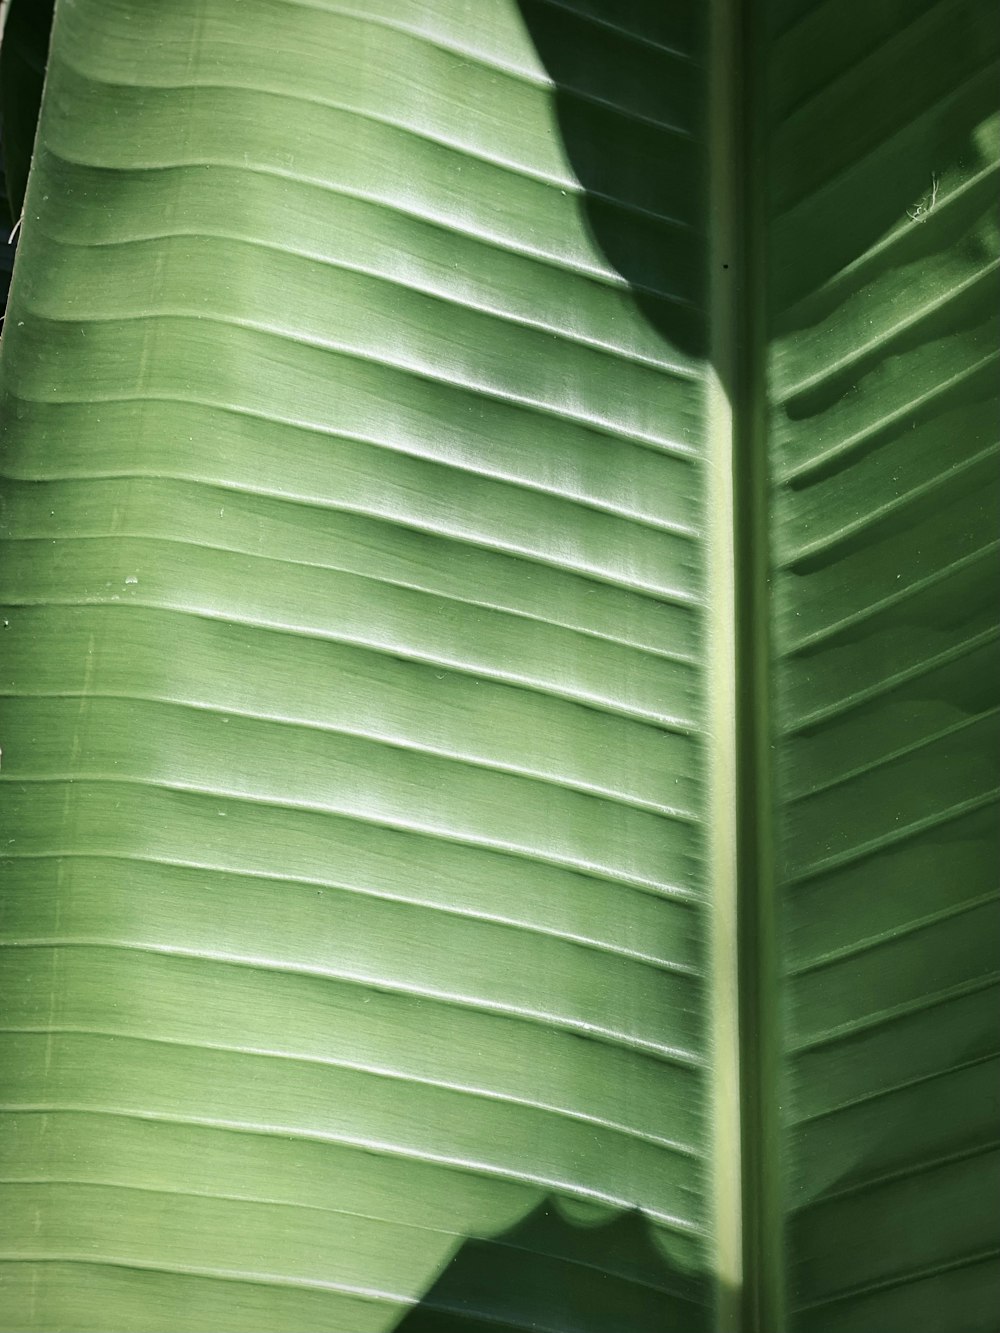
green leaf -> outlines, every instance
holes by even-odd
[[[648,1333],[991,1333],[997,1279],[997,681],[997,15],[980,0],[715,1],[711,7],[646,0],[372,0],[356,9],[327,0],[60,0],[3,351],[2,710],[4,849],[0,991],[0,1328],[33,1330]]]
[[[779,842],[775,864],[783,985],[778,1008],[781,1072],[775,1114],[786,1204],[789,1321],[801,1330],[989,1329],[997,1291],[998,1217],[992,1201],[1000,1170],[996,1148],[998,931],[998,684],[997,225],[992,203],[997,177],[996,18],[978,4],[848,5],[811,9],[774,40],[768,74],[767,371],[776,764]]]

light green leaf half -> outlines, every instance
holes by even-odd
[[[0,552],[4,874],[0,900],[0,1327],[13,1330],[385,1333],[992,1333],[997,1281],[997,732],[997,17],[982,0],[763,0],[750,6],[599,0],[60,0],[2,359],[4,512]]]

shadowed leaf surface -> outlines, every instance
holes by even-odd
[[[549,1333],[615,1333],[625,1327],[632,1333],[674,1333],[711,1327],[706,1321],[704,1280],[672,1271],[640,1211],[575,1221],[568,1218],[554,1198],[545,1198],[526,1218],[498,1236],[465,1240],[418,1305],[398,1324],[398,1333],[487,1333],[494,1329],[519,1330],[535,1329]]]

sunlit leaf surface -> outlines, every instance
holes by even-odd
[[[997,918],[997,18],[980,0],[762,2],[735,64],[745,66],[729,224],[719,155],[720,37],[742,6],[603,0],[60,0],[3,353],[2,714],[4,875],[0,899],[0,1328],[161,1333],[698,1333],[992,1333],[996,1298]],[[756,924],[739,938],[720,853],[741,813],[739,892]],[[726,997],[743,993],[742,1082],[737,1082]],[[753,1296],[741,1303],[731,1250],[743,1235]],[[727,578],[743,626],[727,638]]]

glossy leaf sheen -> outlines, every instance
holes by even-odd
[[[3,356],[3,955],[0,1000],[0,1325],[6,1329],[645,1333],[734,1327],[718,1276],[727,1198],[747,1236],[768,1230],[776,1262],[756,1279],[782,1327],[809,1333],[990,1333],[997,1290],[997,771],[997,22],[979,0],[760,4],[745,49],[757,158],[746,182],[748,250],[723,280],[710,164],[717,26],[736,13],[663,3],[266,0],[60,0]],[[718,997],[728,984],[713,844],[725,819],[724,755],[762,762],[760,883],[742,884],[775,948],[739,961],[761,1043],[744,1042],[746,1090],[726,1102]],[[712,703],[721,663],[719,559],[736,520],[710,484],[725,429],[719,384],[733,399],[735,504],[768,516],[737,527],[735,593],[746,596],[766,550],[768,626],[739,650],[767,653],[765,698],[735,726]],[[709,292],[731,281],[746,295],[744,371],[720,365]],[[739,1122],[770,1145],[738,1194]],[[752,502],[738,441],[766,452],[766,494]]]

